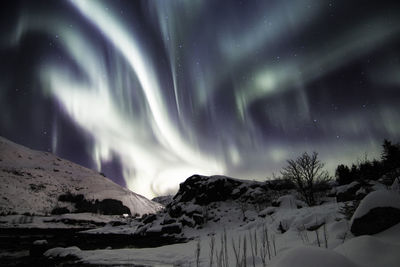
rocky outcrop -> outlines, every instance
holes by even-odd
[[[269,183],[243,180],[236,179],[224,176],[214,175],[216,176],[209,176],[193,175],[184,182],[180,184],[179,190],[173,199],[169,206],[173,206],[180,202],[192,202],[199,205],[206,206],[213,202],[241,199],[240,200],[253,204],[261,202],[270,202],[269,193]]]
[[[337,188],[336,196],[337,202],[344,202],[357,199],[356,198],[356,192],[361,188],[361,184],[357,182],[356,182],[349,183],[351,184],[341,186]]]
[[[400,209],[389,207],[379,207],[370,210],[367,214],[360,218],[355,218],[351,226],[351,231],[354,235],[358,236],[363,235],[372,235],[378,233],[387,229],[399,223],[400,223]]]
[[[212,202],[219,201],[225,201],[239,196],[240,191],[235,194],[233,194],[234,189],[238,189],[237,188],[244,183],[241,181],[223,176],[212,176],[210,177],[198,175],[193,175],[184,182],[180,186],[179,190],[173,199],[172,204],[179,202],[187,202],[192,201],[196,204],[207,205]]]
[[[355,236],[364,235],[370,235],[378,233],[387,229],[399,223],[400,223],[400,195],[386,190],[378,190],[380,191],[375,191],[367,195],[360,203],[351,220],[351,231]]]

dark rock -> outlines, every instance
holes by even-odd
[[[204,216],[201,214],[193,213],[195,214],[191,214],[193,215],[191,216],[197,225],[200,225],[204,223]]]
[[[144,216],[142,221],[145,225],[146,224],[153,222],[157,218],[156,214],[148,214]]]
[[[131,214],[130,209],[127,207],[123,205],[122,201],[113,199],[104,199],[104,200],[94,203],[98,205],[95,205],[98,211],[103,214],[108,215],[114,215]]]
[[[359,218],[355,218],[351,226],[351,231],[355,236],[364,235],[372,235],[378,233],[387,229],[399,223],[400,223],[400,210],[392,207],[379,207],[371,209],[366,215]]]
[[[138,227],[135,232],[134,231],[133,237],[137,238],[138,237],[144,237],[146,235],[146,231],[149,229],[150,225],[151,224],[145,224],[147,225],[142,225],[138,226]]]
[[[286,224],[285,227],[284,227],[281,221],[279,224],[278,230],[283,234],[287,231]]]
[[[164,206],[166,206],[172,201],[173,197],[172,195],[169,195],[165,196],[161,196],[153,198],[152,201],[162,204]]]
[[[354,184],[354,185],[348,188],[344,191],[336,194],[337,203],[338,202],[344,202],[357,199],[356,198],[356,192],[361,188],[361,184],[357,183]]]
[[[35,192],[38,192],[47,188],[46,187],[44,184],[29,184],[31,190]]]
[[[16,170],[14,170],[13,169],[12,174],[19,176],[25,176],[22,174],[24,173]]]
[[[172,224],[163,226],[161,231],[162,233],[173,234],[177,234],[181,233],[182,229],[182,224],[178,223],[174,223],[176,224]]]
[[[171,217],[176,218],[181,216],[182,214],[182,207],[180,203],[175,204],[174,202],[174,205],[170,205],[168,208],[168,212]]]
[[[188,216],[183,216],[183,217],[179,219],[181,220],[179,220],[183,226],[187,226],[193,228],[196,224],[194,220],[193,219],[186,217]]]
[[[70,213],[70,210],[68,208],[64,207],[58,207],[54,208],[51,212],[51,214],[56,215],[58,215]]]
[[[126,222],[118,221],[112,221],[108,223],[112,226],[116,226],[127,225],[127,223]]]
[[[206,205],[212,202],[219,201],[224,201],[232,198],[232,190],[244,183],[243,182],[230,178],[222,176],[212,176],[210,177],[197,175],[193,175],[184,182],[180,184],[180,189],[173,199],[182,202],[186,202],[194,200],[195,204]]]
[[[280,203],[276,201],[272,201],[271,204],[272,207],[279,207],[280,205]]]
[[[113,199],[104,199],[100,201],[98,200],[94,201],[85,199],[84,195],[80,194],[72,194],[71,192],[67,192],[59,196],[57,200],[64,202],[69,202],[75,204],[76,212],[81,213],[85,212],[98,213],[108,215],[116,215],[131,214],[130,209],[126,206],[123,205],[122,201]]]
[[[175,223],[176,223],[176,219],[174,218],[170,218],[166,217],[166,219],[165,217],[162,223],[164,225]]]

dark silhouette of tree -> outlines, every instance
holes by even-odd
[[[308,205],[312,206],[316,204],[316,200],[315,195],[318,187],[322,187],[320,185],[327,182],[330,178],[327,171],[323,170],[324,164],[318,158],[318,153],[315,152],[311,155],[305,152],[299,157],[295,160],[288,160],[287,163],[288,164],[281,172],[284,178],[292,180],[295,184],[299,192],[304,199]]]
[[[335,172],[336,181],[337,181],[339,185],[343,185],[351,183],[354,179],[353,175],[349,167],[345,165],[342,164],[338,166]]]
[[[344,165],[339,165],[336,170],[335,174],[336,180],[340,185],[347,184],[354,181],[357,181],[361,183],[365,183],[369,180],[377,180],[386,175],[386,178],[393,179],[400,176],[400,144],[392,144],[392,142],[385,139],[382,146],[383,150],[381,154],[381,160],[376,160],[370,161],[366,159],[356,165],[353,163],[351,169]]]
[[[399,168],[400,168],[400,144],[393,144],[385,138],[383,145],[382,144],[383,150],[381,157],[384,168],[387,172],[392,172]]]

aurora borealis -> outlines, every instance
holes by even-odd
[[[193,174],[224,174],[240,178],[263,180],[280,170],[286,159],[295,157],[304,151],[317,151],[331,172],[339,164],[378,156],[383,138],[400,142],[400,4],[396,1],[348,1],[286,0],[218,1],[212,0],[118,1],[67,0],[63,1],[3,1],[1,10],[0,55],[0,135],[36,149],[47,150],[61,156],[106,173],[110,178],[147,197],[173,192],[184,179]]]

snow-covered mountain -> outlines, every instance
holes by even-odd
[[[118,185],[97,172],[60,158],[50,153],[32,150],[23,146],[14,143],[0,136],[0,213],[9,213],[7,212],[44,214],[49,213],[55,208],[60,207],[66,207],[73,210],[73,203],[59,200],[60,195],[83,195],[85,199],[90,201],[95,200],[113,199],[121,201],[123,205],[129,208],[132,214],[140,214],[153,213],[161,209],[161,205]]]

